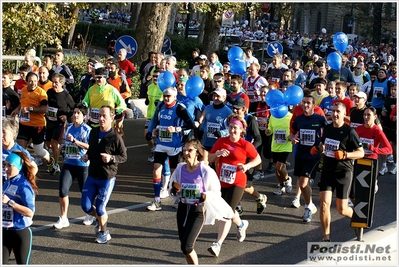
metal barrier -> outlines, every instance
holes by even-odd
[[[16,56],[6,55],[2,55],[2,60],[16,61],[15,62],[15,70],[14,72],[15,74],[19,72],[19,66],[18,62],[20,61],[24,61],[25,60],[25,56]],[[34,61],[36,61],[38,62],[37,66],[42,66],[42,63],[40,58],[36,56],[35,58],[34,56]]]

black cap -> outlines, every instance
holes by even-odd
[[[106,76],[107,74],[107,69],[105,67],[101,67],[95,70],[95,75],[101,75]]]
[[[246,103],[244,99],[240,97],[240,98],[234,100],[233,105],[232,104],[233,108],[241,109],[239,108],[246,107]]]
[[[92,63],[93,65],[97,63],[97,61],[95,59],[91,58],[88,60],[88,63]]]
[[[327,81],[325,79],[318,77],[314,79],[314,84],[322,84],[326,85],[327,83]]]
[[[106,62],[108,62],[112,64],[118,65],[118,60],[116,58],[113,57],[111,58]]]
[[[313,64],[320,68],[321,66],[322,68],[323,64],[321,61],[317,61]]]

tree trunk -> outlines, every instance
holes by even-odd
[[[137,42],[138,47],[138,51],[133,60],[136,65],[140,65],[142,62],[146,60],[150,51],[154,51],[159,52],[161,51],[166,31],[170,13],[172,4],[170,3],[143,3],[141,9],[139,17],[141,18],[138,23],[136,29],[135,38]]]
[[[172,3],[171,11],[170,14],[171,14],[169,18],[168,24],[167,31],[169,34],[173,34],[174,32],[175,20],[177,16],[178,10],[178,4],[176,3]]]
[[[205,34],[206,17],[204,14],[201,14],[200,22],[199,35],[198,33],[197,39],[198,43],[203,43]]]
[[[211,52],[216,51],[218,50],[219,42],[219,36],[221,24],[221,17],[220,15],[216,15],[217,13],[217,6],[213,4],[210,4],[211,10],[211,12],[207,12],[206,15],[205,29],[204,30],[205,34],[204,36],[202,53],[209,56]]]
[[[76,25],[76,22],[72,23],[70,30],[69,28],[68,42],[69,46],[73,49],[73,38]],[[78,20],[79,12],[79,8],[80,7],[76,6],[73,11],[73,17],[76,17],[76,21]],[[82,36],[83,38],[83,33]]]
[[[135,29],[137,25],[139,19],[139,15],[141,10],[141,7],[142,3],[132,3],[132,6],[131,19],[129,23],[128,28],[130,28]]]
[[[381,42],[381,38],[382,20],[382,3],[374,3],[372,4],[373,8],[373,19],[374,17],[373,30],[374,34],[373,35],[373,42],[374,44],[378,44]]]

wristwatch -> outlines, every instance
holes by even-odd
[[[182,128],[180,127],[175,127],[175,132],[177,132],[177,133],[182,131]]]
[[[29,107],[29,111],[33,111],[33,107]]]
[[[76,141],[76,139],[74,137],[73,140],[70,142],[75,143]]]
[[[7,204],[8,204],[9,207],[13,207],[13,206],[15,203],[15,201],[10,199]]]

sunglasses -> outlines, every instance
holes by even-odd
[[[160,75],[154,75],[151,77],[156,78]]]
[[[214,80],[214,82],[218,83],[222,82],[222,80]]]

